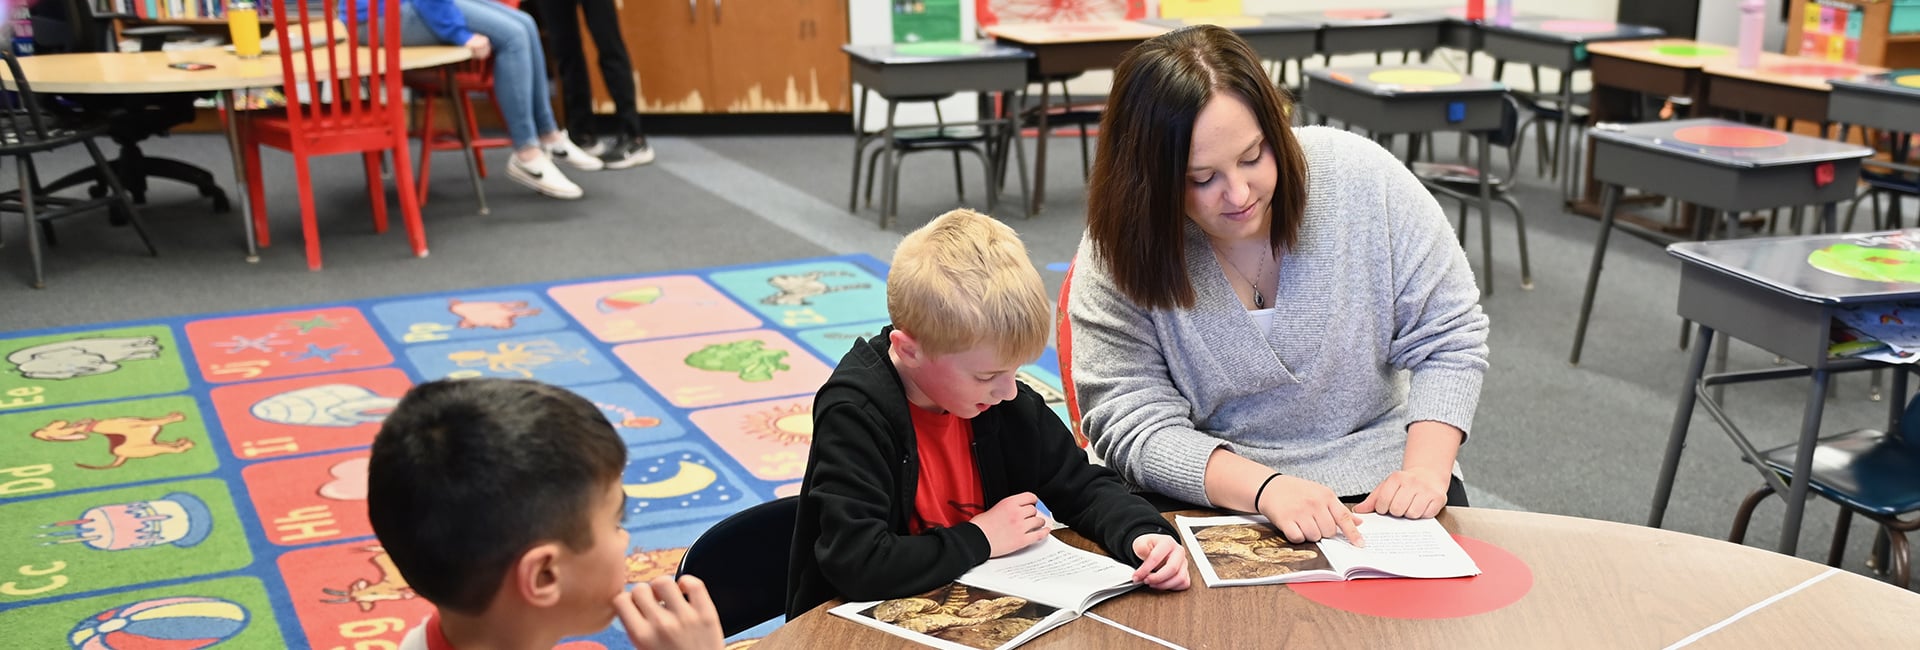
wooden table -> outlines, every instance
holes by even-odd
[[[245,60],[219,47],[193,50],[127,53],[82,53],[45,55],[19,58],[21,69],[36,92],[50,94],[135,94],[216,92],[223,111],[246,242],[248,263],[259,261],[242,153],[239,120],[244,118],[240,94],[248,89],[278,87],[284,82],[280,58],[269,55]],[[471,59],[471,52],[462,46],[423,46],[401,48],[402,70],[434,68]],[[191,71],[169,68],[169,64],[184,62],[212,63],[212,69]],[[369,48],[357,48],[359,70],[368,70],[374,52]],[[460,125],[456,129],[464,144],[470,136],[462,111],[453,111]],[[331,62],[316,50],[315,69],[328,72],[330,64],[345,65],[347,61]],[[0,67],[0,86],[14,88],[10,71]],[[478,189],[478,173],[471,156],[466,156],[470,176]],[[484,196],[480,198],[481,211],[485,212]],[[295,65],[297,71],[304,72],[304,65]],[[453,84],[449,67],[447,84]]]
[[[1865,577],[1766,551],[1692,535],[1611,522],[1533,513],[1450,507],[1438,518],[1451,532],[1493,544],[1521,559],[1533,573],[1531,590],[1509,606],[1477,616],[1426,620],[1374,617],[1319,605],[1285,586],[1206,588],[1196,575],[1192,589],[1168,593],[1136,590],[1096,606],[1093,613],[1183,648],[1292,647],[1490,648],[1662,648],[1726,621],[1725,626],[1698,638],[1692,648],[1799,647],[1900,647],[1912,644],[1911,621],[1920,616],[1920,596]],[[908,648],[910,642],[829,614],[836,600],[796,618],[761,641],[756,648]],[[1083,616],[1021,647],[1035,649],[1164,647]],[[1807,586],[1733,621],[1743,610],[1810,582]],[[1078,534],[1062,530],[1055,535],[1082,548],[1094,548]]]
[[[984,30],[991,37],[1032,52],[1034,57],[1029,66],[1029,80],[1042,84],[1037,122],[1036,161],[1029,214],[1038,214],[1044,204],[1048,132],[1049,80],[1097,69],[1113,68],[1128,50],[1146,40],[1169,31],[1163,27],[1134,22],[1091,22],[1087,23],[1036,23],[995,25]]]
[[[1733,61],[1716,62],[1703,67],[1708,89],[1706,106],[1716,109],[1815,122],[1823,138],[1828,135],[1830,79],[1886,72],[1883,68],[1769,53],[1763,53],[1754,69],[1741,68]]]
[[[1640,94],[1684,98],[1698,104],[1705,100],[1704,66],[1723,61],[1732,61],[1736,53],[1733,47],[1701,43],[1685,39],[1654,39],[1590,44],[1587,48],[1592,85],[1589,103],[1590,123],[1621,122],[1632,121],[1632,109]],[[1569,208],[1575,213],[1598,218],[1600,186],[1592,177],[1592,149],[1590,133],[1582,167],[1582,182]],[[1649,221],[1634,215],[1623,215],[1621,219],[1649,230],[1682,233],[1691,231],[1691,223],[1673,224]],[[1632,197],[1626,200],[1657,200],[1662,197]]]

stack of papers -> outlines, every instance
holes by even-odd
[[[1920,359],[1920,315],[1920,303],[1912,302],[1878,303],[1845,307],[1836,314],[1829,351],[1831,358],[1857,358],[1892,363],[1913,363]]]

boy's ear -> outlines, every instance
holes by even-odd
[[[533,547],[521,555],[510,570],[508,579],[512,581],[511,587],[520,599],[535,607],[552,607],[560,602],[561,593],[558,562],[561,556],[559,542],[546,542]]]
[[[917,342],[910,334],[898,329],[894,329],[889,334],[890,346],[898,355],[902,361],[906,362],[911,366],[917,366],[920,361],[920,349]]]

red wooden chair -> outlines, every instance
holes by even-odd
[[[461,111],[469,131],[475,167],[480,178],[488,177],[487,166],[480,151],[492,148],[510,148],[513,143],[506,137],[481,138],[479,134],[472,94],[484,92],[497,108],[498,102],[494,92],[493,65],[490,57],[486,59],[471,60],[454,66],[452,88],[448,88],[446,77],[438,70],[409,71],[403,77],[404,85],[421,99],[421,104],[416,133],[422,144],[417,171],[417,200],[424,206],[431,177],[432,153],[465,149],[452,127],[439,128],[436,124],[434,108],[437,100],[454,101],[453,109]],[[518,9],[522,0],[494,0],[509,8]],[[476,194],[482,190],[476,185]]]
[[[408,190],[414,183],[406,125],[406,105],[401,91],[399,1],[386,1],[382,12],[369,12],[365,22],[368,45],[355,45],[360,23],[350,12],[342,35],[332,18],[340,15],[337,0],[325,0],[316,25],[310,25],[310,11],[274,11],[273,20],[287,95],[284,116],[252,116],[243,130],[242,150],[247,168],[258,244],[267,247],[270,238],[258,146],[264,145],[287,151],[293,156],[308,264],[312,271],[322,267],[309,161],[314,156],[360,153],[363,157],[375,231],[385,233],[388,224],[381,172],[381,155],[391,153],[402,214],[414,255],[424,258],[428,253],[417,196]],[[324,48],[317,44],[294,50],[289,41],[289,23],[296,21],[301,34],[325,34]],[[308,102],[295,101],[303,84]],[[331,91],[323,94],[323,82]]]
[[[1068,314],[1069,298],[1074,268],[1077,262],[1070,262],[1063,281],[1058,299],[1056,318],[1056,348],[1063,388],[1071,424],[1071,429],[1078,445],[1083,448],[1088,446],[1089,440],[1082,431],[1081,412],[1072,375],[1072,338],[1071,323]]]

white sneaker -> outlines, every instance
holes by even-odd
[[[522,160],[520,156],[514,155],[509,157],[508,178],[548,196],[564,199],[577,199],[582,197],[584,193],[580,187],[566,178],[548,156],[542,156],[530,161]]]
[[[655,156],[653,151],[643,138],[622,138],[616,141],[618,144],[605,154],[609,157],[603,159],[606,168],[614,170],[625,169],[650,163],[654,160]]]
[[[563,162],[576,169],[584,171],[597,171],[604,168],[604,163],[598,158],[580,148],[568,137],[565,131],[561,131],[553,144],[544,144],[543,148],[551,158]]]

